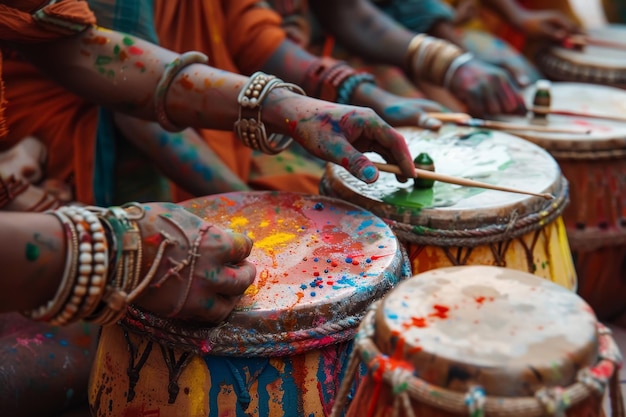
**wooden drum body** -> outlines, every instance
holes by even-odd
[[[554,80],[606,85],[622,88],[626,88],[626,50],[592,45],[588,45],[582,50],[568,49],[557,46],[552,46],[539,50],[536,57],[537,66],[548,78]],[[594,28],[587,31],[590,37],[605,41],[623,43],[626,38],[626,25],[619,25],[615,24],[600,28]]]
[[[551,114],[545,119],[506,117],[502,119],[518,123],[537,123],[554,128],[577,127],[590,130],[591,134],[551,134],[521,131],[516,133],[548,150],[558,162],[564,175],[570,183],[570,204],[563,214],[579,280],[578,292],[592,307],[600,319],[608,320],[626,311],[626,121],[622,122],[593,118],[564,116]],[[551,83],[552,110],[620,117],[626,117],[626,92],[612,87],[572,83]],[[527,103],[531,105],[535,89],[531,87],[525,92]]]
[[[226,322],[215,328],[198,327],[191,324],[161,319],[132,308],[120,325],[104,327],[90,383],[90,402],[95,417],[140,416],[178,417],[197,416],[328,416],[352,346],[352,339],[367,307],[409,273],[410,268],[401,247],[390,228],[380,219],[365,210],[340,200],[292,193],[250,192],[224,194],[183,202],[187,209],[213,223],[249,235],[255,242],[250,258],[257,266],[257,278]]]
[[[348,405],[348,417],[372,416],[379,417],[397,416],[444,417],[463,416],[537,417],[551,415],[575,417],[601,417],[603,394],[610,387],[613,407],[622,400],[617,373],[621,362],[619,351],[606,328],[599,323],[590,307],[576,294],[537,276],[507,268],[480,266],[443,268],[423,273],[401,283],[382,300],[374,304],[360,326],[349,368],[353,369],[361,363],[367,364],[368,374],[360,383],[354,398],[349,405],[346,394],[354,379],[347,378],[343,383],[335,405],[335,417]]]
[[[401,241],[406,245],[414,274],[441,267],[464,265],[487,265],[504,266],[532,273],[555,282],[569,289],[576,289],[576,277],[564,227],[560,215],[567,202],[567,182],[562,176],[556,161],[545,151],[529,142],[504,133],[445,127],[438,134],[409,128],[399,130],[405,135],[413,157],[424,151],[432,157],[437,172],[540,193],[552,193],[556,198],[550,201],[525,195],[458,186],[437,182],[432,189],[415,188],[412,181],[400,184],[393,174],[381,173],[377,183],[367,185],[355,179],[343,168],[336,165],[328,165],[322,181],[322,193],[341,198],[361,206],[386,219]]]

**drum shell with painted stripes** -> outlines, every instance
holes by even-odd
[[[110,326],[103,329],[90,382],[90,404],[97,417],[134,415],[167,417],[246,416],[328,416],[352,346],[352,338],[367,308],[403,278],[410,276],[410,268],[403,247],[385,222],[366,210],[338,199],[300,194],[261,191],[224,194],[191,200],[182,203],[187,209],[214,224],[248,235],[255,243],[249,258],[257,267],[257,277],[226,322],[215,328],[159,318],[132,307],[120,326]]]
[[[377,182],[369,185],[354,178],[343,168],[336,165],[328,165],[322,180],[321,190],[323,194],[341,198],[366,208],[387,221],[407,249],[414,274],[441,267],[464,265],[488,265],[503,266],[533,273],[572,290],[576,288],[576,277],[564,226],[560,215],[568,200],[568,185],[555,160],[541,148],[529,142],[508,134],[447,126],[437,133],[410,128],[399,129],[407,140],[412,156],[427,151],[434,161],[437,172],[525,190],[537,193],[552,193],[556,199],[547,201],[539,197],[451,185],[437,182],[433,189],[417,190],[411,182],[400,183],[393,174],[381,173]],[[374,160],[378,155],[368,155]]]

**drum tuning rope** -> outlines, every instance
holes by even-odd
[[[479,387],[471,387],[466,394],[436,386],[422,379],[405,369],[403,383],[406,382],[406,389],[400,390],[399,395],[407,395],[413,401],[457,415],[465,414],[470,417],[480,417],[487,415],[502,417],[510,416],[541,417],[548,415],[557,417],[566,415],[567,410],[586,400],[591,396],[604,394],[605,387],[609,387],[613,417],[625,417],[623,401],[619,384],[618,372],[621,365],[621,357],[608,328],[597,322],[599,342],[599,359],[595,365],[580,372],[577,381],[566,387],[543,388],[537,391],[533,397],[490,397]],[[381,352],[374,339],[376,314],[381,305],[380,300],[372,305],[366,314],[355,338],[355,345],[349,361],[348,371],[338,392],[331,417],[339,417],[348,403],[348,394],[352,388],[360,360],[367,366],[369,374],[380,373],[377,367],[389,357]],[[395,387],[398,381],[398,376],[391,368],[382,371],[382,379],[389,387]],[[582,375],[590,375],[592,383]],[[404,404],[394,401],[394,406]]]

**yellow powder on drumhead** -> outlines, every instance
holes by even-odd
[[[238,227],[242,227],[248,224],[249,220],[245,217],[241,216],[236,216],[231,218],[230,227],[234,229],[236,231]]]
[[[254,246],[260,248],[264,250],[270,250],[276,248],[277,246],[284,245],[295,238],[297,236],[292,233],[279,232],[266,237],[260,240],[254,242]]]

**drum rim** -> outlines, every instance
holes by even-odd
[[[544,201],[536,212],[517,214],[514,207],[510,211],[508,216],[492,218],[492,221],[479,227],[467,228],[460,222],[451,221],[447,219],[441,221],[446,228],[430,227],[408,223],[411,219],[402,219],[385,217],[385,213],[394,213],[397,208],[384,202],[380,202],[358,194],[341,182],[343,193],[350,192],[355,199],[367,209],[373,212],[387,222],[401,241],[422,245],[450,246],[455,247],[474,247],[492,243],[508,241],[544,227],[560,217],[569,202],[569,186],[567,180],[561,175],[555,187],[557,191],[554,200]],[[328,173],[335,168],[329,165],[322,179],[320,189],[323,194],[341,198],[347,198],[347,196],[339,196],[337,190],[333,185],[340,180]],[[419,213],[428,219],[436,209],[424,210]]]
[[[128,315],[119,323],[126,329],[134,333],[140,333],[161,344],[177,349],[192,351],[201,355],[221,355],[237,357],[275,357],[295,354],[352,339],[367,308],[361,306],[381,297],[399,281],[409,277],[411,273],[410,262],[402,244],[397,240],[396,251],[390,264],[385,268],[384,277],[369,291],[360,298],[367,297],[368,301],[352,296],[344,303],[352,307],[343,314],[331,317],[323,323],[313,326],[303,326],[292,331],[272,332],[260,332],[254,329],[247,328],[242,324],[236,324],[225,322],[213,327],[202,326],[186,321],[160,317],[135,306],[128,307]],[[272,194],[277,195],[289,194],[297,198],[308,198],[318,202],[332,203],[364,212],[383,222],[378,216],[356,205],[336,198],[299,193],[268,191],[251,191],[226,193],[208,197],[215,199],[230,195],[253,194],[259,196]],[[181,203],[183,206],[198,201],[198,198]],[[394,274],[395,280],[385,275]]]

